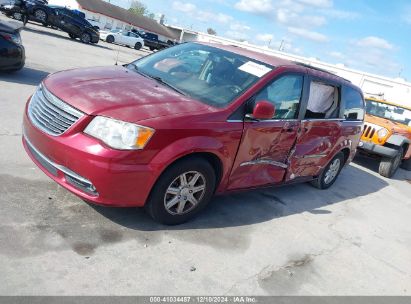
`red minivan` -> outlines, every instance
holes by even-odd
[[[23,129],[23,144],[31,159],[53,180],[86,201],[101,205],[121,207],[144,206],[153,219],[166,224],[177,224],[186,221],[205,207],[215,193],[219,194],[233,191],[308,181],[320,189],[328,188],[334,183],[343,166],[353,159],[361,134],[364,115],[364,102],[361,90],[348,81],[330,73],[313,67],[232,46],[197,43],[185,43],[147,56],[124,66],[102,67],[70,70],[56,73],[46,78],[28,101],[25,111]]]

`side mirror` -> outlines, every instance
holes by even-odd
[[[275,111],[275,107],[272,103],[262,100],[264,101],[258,101],[255,105],[253,111],[253,117],[254,119],[263,120],[271,119],[274,117]]]

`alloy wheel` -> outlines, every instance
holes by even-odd
[[[336,158],[330,165],[326,173],[325,172],[324,182],[325,184],[329,184],[335,179],[338,174],[340,169],[341,163],[340,159]]]
[[[46,22],[46,13],[42,10],[36,10],[35,13],[35,18],[40,21],[42,22]]]
[[[166,190],[164,198],[164,205],[167,212],[173,215],[181,215],[186,213],[192,210],[199,204],[203,197],[206,191],[206,180],[204,176],[200,173],[196,171],[190,171],[182,174],[177,177],[173,181]]]

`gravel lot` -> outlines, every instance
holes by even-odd
[[[199,218],[185,225],[170,228],[153,223],[140,209],[111,209],[88,205],[50,180],[30,161],[21,144],[21,119],[25,102],[36,86],[49,73],[65,69],[102,65],[113,65],[119,49],[119,62],[124,63],[148,53],[101,42],[96,46],[71,41],[65,33],[30,24],[22,35],[27,54],[27,64],[23,71],[13,74],[0,74],[0,295],[7,295],[236,295],[240,294],[263,295],[411,295],[411,172],[400,170],[391,181],[376,174],[376,164],[372,161],[361,158],[343,170],[339,179],[331,189],[321,192],[305,184],[217,197]]]

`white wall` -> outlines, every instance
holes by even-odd
[[[236,45],[251,50],[279,57],[293,61],[298,61],[329,71],[350,81],[361,88],[366,96],[372,96],[372,94],[382,94],[383,98],[398,103],[410,106],[411,108],[411,83],[405,81],[401,79],[394,79],[359,71],[345,67],[331,64],[311,59],[274,50],[264,47],[239,42],[234,40],[206,34],[207,33],[198,33],[197,41],[216,43],[220,43],[230,45]]]
[[[48,3],[52,5],[57,5],[67,7],[73,9],[78,9],[79,7],[79,6],[76,0],[49,0]]]

